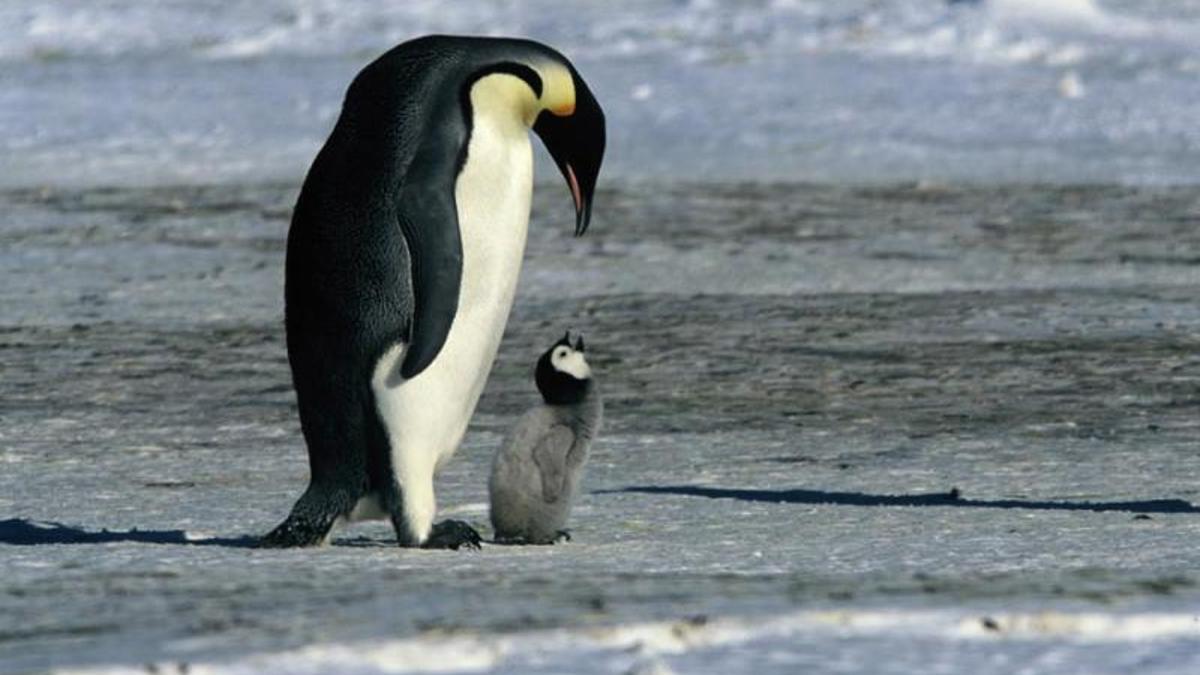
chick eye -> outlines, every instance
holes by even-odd
[[[562,348],[560,348],[560,349],[556,351],[556,357],[559,358],[564,358],[567,354],[567,353],[566,349]]]

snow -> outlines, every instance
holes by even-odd
[[[0,61],[6,85],[0,92],[0,186],[158,185],[299,179],[332,124],[347,82],[369,59],[402,40],[430,32],[526,35],[558,46],[574,59],[605,106],[611,126],[608,174],[641,179],[894,181],[909,180],[1160,184],[1195,183],[1200,162],[1200,90],[1192,86],[1197,63],[1194,47],[1200,37],[1200,4],[1195,0],[1057,0],[741,2],[620,2],[570,7],[545,0],[506,3],[255,0],[142,3],[48,0],[0,6]]]
[[[105,0],[0,3],[0,645],[0,672],[377,673],[407,672],[598,673],[1200,673],[1200,457],[1197,453],[1200,291],[1200,89],[1194,87],[1200,4],[1194,0],[621,1],[611,4],[256,0],[132,3]],[[432,31],[529,35],[560,47],[576,61],[609,113],[610,147],[588,236],[574,240],[571,198],[552,169],[542,174],[516,306],[490,382],[462,447],[437,482],[439,513],[487,528],[486,469],[508,425],[536,399],[530,373],[535,357],[568,327],[585,333],[607,408],[567,545],[444,553],[397,549],[385,524],[351,526],[322,550],[260,551],[253,542],[283,518],[308,477],[283,342],[281,298],[286,229],[299,180],[336,115],[344,86],[362,64],[401,39]]]
[[[188,671],[204,675],[270,672],[292,674],[338,672],[354,673],[543,672],[612,673],[730,672],[730,655],[739,658],[733,672],[780,672],[822,664],[808,649],[828,650],[846,661],[866,665],[886,655],[886,660],[873,662],[877,673],[904,673],[917,668],[939,672],[937,659],[921,664],[911,645],[934,646],[963,658],[1003,642],[1029,652],[1028,660],[1059,664],[1054,672],[1073,673],[1128,672],[1121,669],[1141,665],[1166,652],[1193,648],[1200,631],[1194,614],[1107,614],[1049,612],[987,616],[946,611],[808,611],[755,620],[697,618],[582,630],[533,631],[511,636],[460,635],[326,647],[312,647],[252,658],[240,663],[193,665]],[[974,666],[981,673],[1010,673],[1014,663],[999,660]],[[139,672],[144,670],[112,668],[71,671],[89,674]],[[856,655],[852,649],[870,648]],[[1097,657],[1115,659],[1106,664]]]
[[[568,545],[520,548],[487,545],[479,553],[401,551],[383,523],[348,527],[324,550],[269,551],[250,545],[285,515],[307,478],[278,315],[289,185],[4,192],[0,352],[5,394],[0,436],[0,671],[172,668],[188,663],[189,672],[479,672],[944,672],[1189,673],[1198,665],[1200,456],[1195,451],[1200,313],[1196,308],[1199,193],[1193,188],[624,184],[613,180],[599,196],[593,232],[574,240],[569,197],[561,184],[538,187],[523,285],[493,375],[464,444],[437,482],[441,516],[467,519],[487,534],[486,469],[508,425],[537,398],[529,371],[545,344],[568,327],[583,332],[606,398],[606,428],[596,443]],[[695,261],[744,282],[722,290],[719,280],[683,273]]]

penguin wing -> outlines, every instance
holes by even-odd
[[[443,347],[458,308],[462,263],[462,248],[452,184],[448,186],[425,182],[409,183],[402,191],[398,207],[398,221],[409,249],[414,306],[409,340],[400,375],[408,380],[415,377],[431,364]]]
[[[548,503],[555,503],[566,490],[567,478],[567,457],[576,441],[576,435],[568,426],[559,424],[553,426],[542,437],[532,453],[534,461],[540,470],[543,500]]]

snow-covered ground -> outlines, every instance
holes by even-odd
[[[0,672],[496,672],[523,673],[1200,673],[1200,131],[1200,3],[1196,0],[792,0],[571,3],[330,0],[0,1],[0,661]],[[505,429],[535,397],[529,371],[536,355],[568,326],[585,333],[608,406],[568,545],[459,552],[400,551],[383,524],[356,526],[323,550],[265,551],[250,546],[288,510],[307,476],[283,345],[281,309],[284,238],[299,179],[334,119],[345,83],[368,60],[398,40],[432,31],[530,35],[558,46],[575,59],[609,112],[610,149],[589,235],[572,239],[569,195],[550,171],[536,194],[526,267],[501,354],[464,445],[437,484],[442,514],[487,526],[485,472]]]
[[[550,0],[474,2],[342,0],[201,0],[151,3],[104,0],[41,0],[0,3],[0,185],[198,183],[299,178],[332,124],[345,86],[358,68],[392,44],[429,32],[527,35],[557,45],[577,62],[607,109],[611,126],[608,174],[660,179],[904,180],[913,179],[1163,183],[1196,182],[1200,173],[1200,88],[1194,85],[1200,69],[1200,3],[1196,0],[784,0],[626,0],[569,4]]]
[[[925,672],[965,672],[1002,675],[1015,672],[1096,673],[1165,672],[1156,666],[1174,662],[1175,672],[1186,673],[1195,668],[1196,620],[1192,613],[1135,613],[1047,612],[988,615],[943,611],[861,611],[827,610],[802,612],[757,620],[691,618],[683,620],[572,630],[542,630],[510,635],[462,635],[303,648],[250,658],[230,664],[191,666],[187,672],[197,674],[320,673],[462,672],[537,673],[728,673],[861,672],[885,675]],[[130,672],[126,667],[78,671],[90,675]],[[172,663],[159,671],[172,672]]]
[[[546,548],[487,547],[476,553],[400,551],[382,523],[349,529],[326,550],[268,551],[247,546],[284,516],[307,476],[284,355],[278,298],[290,186],[4,192],[0,272],[2,407],[0,411],[0,671],[156,666],[164,673],[186,662],[191,672],[763,672],[1195,673],[1200,666],[1200,455],[1196,451],[1200,342],[1200,192],[1194,188],[930,187],[863,188],[809,185],[630,185],[605,189],[589,236],[573,240],[569,200],[558,184],[539,188],[522,290],[496,367],[467,440],[438,483],[442,513],[487,527],[485,471],[506,427],[535,397],[529,370],[540,349],[568,326],[584,332],[609,405],[568,544]]]

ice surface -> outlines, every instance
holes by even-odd
[[[551,2],[243,0],[137,3],[108,0],[0,2],[0,300],[0,672],[157,672],[860,673],[1200,673],[1200,453],[1200,307],[1200,158],[1200,0],[820,0]],[[325,550],[263,551],[248,545],[285,515],[307,477],[283,344],[281,308],[284,237],[298,182],[337,114],[344,86],[363,64],[399,40],[433,32],[529,35],[560,47],[577,62],[608,111],[611,143],[588,237],[571,239],[570,197],[550,171],[536,196],[526,266],[501,355],[464,445],[437,483],[442,514],[486,526],[486,466],[509,423],[535,398],[529,369],[547,340],[569,327],[587,334],[608,407],[568,546],[531,549],[488,546],[478,553],[399,551],[381,523],[346,530]]]
[[[421,639],[311,648],[251,658],[239,663],[191,667],[188,672],[201,674],[304,673],[480,672],[535,673],[855,672],[864,666],[883,675],[938,671],[940,663],[929,658],[931,648],[948,651],[961,663],[985,656],[1003,642],[1015,658],[988,659],[972,664],[970,672],[1002,674],[1021,667],[1093,675],[1141,671],[1146,665],[1194,648],[1196,619],[1191,614],[1109,614],[1049,612],[987,616],[940,611],[832,611],[804,612],[757,621],[692,619],[579,630],[534,631],[512,636],[434,636]],[[131,672],[124,668],[83,670],[91,675]],[[1186,673],[1196,659],[1184,659],[1173,672]]]
[[[468,671],[535,672],[913,672],[1193,673],[1200,666],[1198,429],[1200,194],[1195,188],[895,186],[870,188],[791,184],[630,185],[613,180],[599,196],[594,227],[583,240],[570,237],[570,201],[562,185],[538,190],[522,289],[495,370],[466,442],[437,483],[441,513],[487,527],[485,472],[503,432],[535,396],[529,371],[545,340],[569,326],[586,334],[607,400],[607,426],[596,444],[569,544],[547,548],[486,547],[480,553],[399,551],[382,523],[347,529],[325,550],[267,551],[246,546],[283,517],[307,477],[283,346],[280,307],[284,235],[295,185],[0,192],[0,304],[5,310],[0,336],[0,672],[121,667],[220,673]]]
[[[367,61],[401,40],[429,32],[526,35],[557,45],[577,62],[608,111],[611,132],[606,174],[655,179],[764,179],[868,182],[915,179],[1151,183],[1193,183],[1200,179],[1200,88],[1194,85],[1200,66],[1200,3],[1196,0],[896,0],[634,1],[575,4],[538,0],[502,3],[414,1],[250,0],[149,3],[48,0],[0,5],[0,186],[208,183],[299,178],[332,124],[348,79]]]

